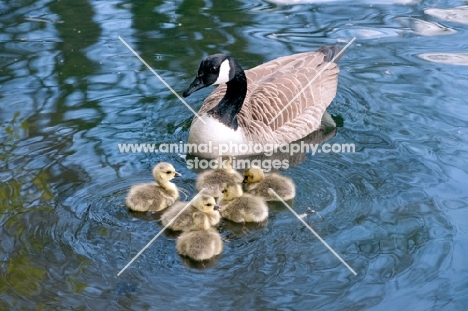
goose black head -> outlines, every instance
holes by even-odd
[[[230,56],[223,54],[216,54],[205,57],[202,61],[199,68],[197,76],[186,91],[182,95],[186,97],[198,90],[211,85],[215,84],[219,84],[226,83],[234,78],[235,72],[235,67],[234,60]]]

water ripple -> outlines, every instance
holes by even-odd
[[[434,52],[430,53],[423,53],[418,55],[419,58],[432,62],[446,64],[458,65],[462,65],[467,66],[468,64],[468,53],[439,53]]]
[[[428,36],[443,35],[450,35],[456,33],[457,31],[451,28],[446,27],[441,25],[437,23],[425,21],[420,19],[407,17],[400,17],[395,19],[404,26],[409,27],[415,34],[420,35]]]
[[[74,1],[27,0],[20,6],[15,2],[1,2],[0,67],[0,165],[0,262],[0,309],[85,309],[154,309],[163,304],[169,308],[195,309],[209,302],[217,309],[307,309],[328,310],[359,309],[462,309],[467,294],[466,265],[468,142],[466,103],[466,36],[464,12],[466,8],[423,8],[428,5],[400,5],[394,1],[360,2],[344,6],[342,1],[277,4],[273,2],[170,2]],[[121,35],[176,91],[186,89],[204,55],[223,52],[234,55],[245,69],[277,57],[312,50],[324,44],[342,44],[354,36],[358,38],[339,62],[341,70],[337,95],[329,110],[339,122],[339,128],[326,138],[328,143],[355,143],[357,153],[301,154],[283,174],[295,179],[298,197],[290,204],[359,274],[355,277],[281,203],[271,204],[269,221],[243,230],[237,225],[223,223],[219,229],[225,241],[225,252],[205,266],[186,261],[175,252],[175,234],[163,234],[118,278],[116,274],[161,228],[158,214],[130,213],[123,202],[130,185],[151,180],[151,166],[160,161],[171,161],[184,176],[175,182],[193,195],[196,175],[178,154],[120,153],[116,144],[129,142],[158,144],[186,141],[192,115],[116,38]],[[188,103],[198,110],[211,88],[190,96]]]
[[[433,8],[425,9],[423,13],[445,20],[464,24],[468,24],[468,6],[461,6],[459,7],[443,9]]]

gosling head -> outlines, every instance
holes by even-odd
[[[216,168],[219,169],[224,170],[228,170],[228,171],[232,170],[232,157],[228,155],[229,156],[223,156],[218,158],[214,160],[216,163]]]
[[[160,162],[162,163],[159,163],[154,167],[152,172],[153,174],[154,179],[158,182],[168,182],[174,178],[174,177],[178,177],[182,175],[176,171],[174,167],[170,163],[164,162]]]
[[[234,183],[228,183],[224,184],[222,192],[224,197],[224,198],[228,200],[237,198],[242,196],[243,195],[243,191],[241,185],[233,182]]]
[[[214,54],[206,57],[202,60],[196,77],[189,87],[183,94],[184,98],[200,89],[207,87],[214,84],[219,84],[226,83],[233,79],[236,73],[236,68],[239,67],[231,56],[224,54]]]
[[[215,200],[213,197],[206,195],[200,195],[193,203],[194,207],[201,212],[205,213],[210,214],[218,212],[219,209],[219,205],[217,205]]]
[[[244,170],[243,174],[244,180],[243,178],[243,183],[254,183],[259,182],[264,179],[264,173],[262,169],[258,167],[254,166]]]

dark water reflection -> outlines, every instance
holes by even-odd
[[[406,5],[357,3],[352,7],[339,2],[280,6],[269,2],[152,1],[43,1],[0,2],[0,203],[0,309],[118,309],[186,309],[209,305],[209,309],[292,309],[353,310],[368,309],[463,310],[468,303],[467,258],[468,121],[466,92],[468,69],[458,56],[466,52],[467,32],[463,2],[423,1]],[[150,180],[150,169],[158,160],[170,161],[184,174],[177,184],[193,195],[196,174],[186,168],[184,159],[177,154],[123,154],[118,152],[117,143],[172,143],[186,140],[192,114],[119,42],[118,35],[130,43],[167,82],[180,92],[189,84],[202,56],[218,52],[232,53],[246,69],[279,56],[287,55],[357,38],[340,63],[340,86],[329,112],[345,120],[329,143],[356,143],[356,153],[306,155],[283,173],[295,179],[298,193],[293,205],[298,214],[306,214],[306,220],[359,274],[354,276],[287,210],[275,205],[264,228],[249,228],[247,233],[226,224],[221,227],[226,249],[213,266],[202,269],[187,267],[175,251],[175,236],[163,235],[119,278],[116,274],[160,229],[156,215],[130,214],[122,203],[130,184]],[[188,101],[197,110],[210,90],[203,90]]]

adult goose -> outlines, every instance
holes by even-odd
[[[198,90],[214,84],[220,84],[205,100],[198,114],[205,122],[196,117],[192,121],[188,140],[189,144],[212,144],[212,149],[200,148],[193,154],[211,158],[219,156],[220,144],[240,145],[245,144],[283,144],[292,142],[302,138],[321,127],[322,116],[329,116],[326,110],[336,94],[339,69],[336,63],[341,56],[340,52],[342,48],[337,46],[324,46],[315,51],[281,57],[245,71],[241,67],[230,55],[216,54],[205,57],[201,62],[197,76],[183,95],[186,97]],[[227,152],[231,155],[253,154],[252,148],[232,148]],[[313,83],[306,85],[313,79]]]

